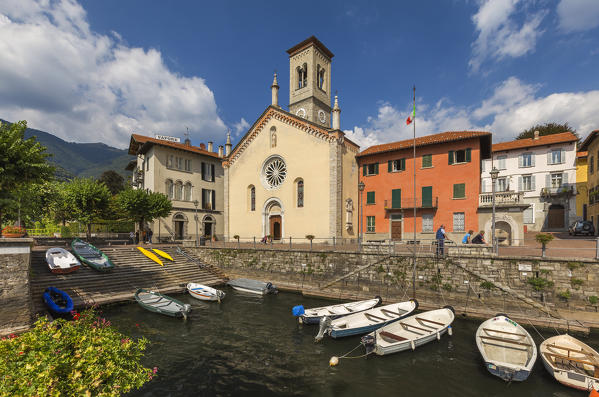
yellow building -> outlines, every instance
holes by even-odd
[[[358,169],[355,157],[359,150],[358,146],[346,138],[340,128],[340,111],[336,97],[331,109],[331,61],[333,54],[313,36],[288,50],[290,66],[290,97],[289,112],[278,106],[278,86],[276,73],[271,88],[273,101],[242,138],[224,161],[225,238],[231,239],[237,235],[242,240],[260,239],[264,236],[270,236],[274,240],[289,239],[304,239],[308,234],[320,238],[356,238]]]
[[[588,214],[588,202],[587,179],[588,167],[587,162],[588,152],[579,152],[577,153],[576,166],[576,188],[577,192],[576,199],[576,215],[583,220],[587,220]]]
[[[599,130],[594,130],[584,140],[579,150],[587,152],[587,182],[588,210],[587,217],[595,226],[595,230],[599,231],[599,149],[599,138],[598,140]]]

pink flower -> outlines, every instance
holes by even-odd
[[[137,327],[139,327],[139,324],[137,323],[134,325]]]
[[[25,352],[21,351],[20,350],[19,355],[23,355],[24,353]]]
[[[153,374],[156,374],[158,369],[157,367],[154,367],[152,371]]]

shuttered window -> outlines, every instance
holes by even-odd
[[[527,208],[523,211],[523,223],[527,224],[531,224],[534,223],[534,204],[531,204],[531,206]]]
[[[373,191],[369,192],[367,192],[367,197],[366,204],[375,204],[375,192]]]
[[[426,187],[422,187],[422,207],[427,208],[431,208],[432,206],[432,186],[428,186]]]
[[[422,155],[422,168],[429,168],[433,166],[432,163],[432,154]]]
[[[401,189],[393,189],[392,192],[392,208],[401,208]]]
[[[367,232],[375,232],[375,217],[373,216],[367,216]]]
[[[363,167],[363,176],[379,175],[378,174],[379,172],[378,167],[378,163],[373,163],[371,164],[364,164]]]
[[[463,184],[454,184],[453,187],[453,197],[454,199],[459,198],[465,198],[465,183],[461,183]]]

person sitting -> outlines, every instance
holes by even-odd
[[[467,234],[464,236],[462,240],[462,244],[467,244],[471,242],[471,240],[470,242],[473,232],[473,230],[469,230]]]
[[[268,240],[267,236],[265,235],[260,241],[260,243],[267,244]]]
[[[486,244],[486,242],[484,239],[484,231],[480,231],[472,240],[472,244]]]

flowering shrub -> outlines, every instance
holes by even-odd
[[[24,234],[26,233],[26,229],[22,227],[16,226],[6,226],[2,231],[3,234]]]
[[[139,363],[148,342],[144,337],[136,341],[122,334],[111,326],[109,321],[97,316],[96,312],[92,309],[81,313],[73,312],[73,322],[60,319],[50,322],[44,316],[38,320],[33,329],[19,336],[11,335],[0,342],[0,396],[33,395],[47,395],[56,396],[71,395],[116,396],[138,388],[156,376],[157,368],[145,368]]]

